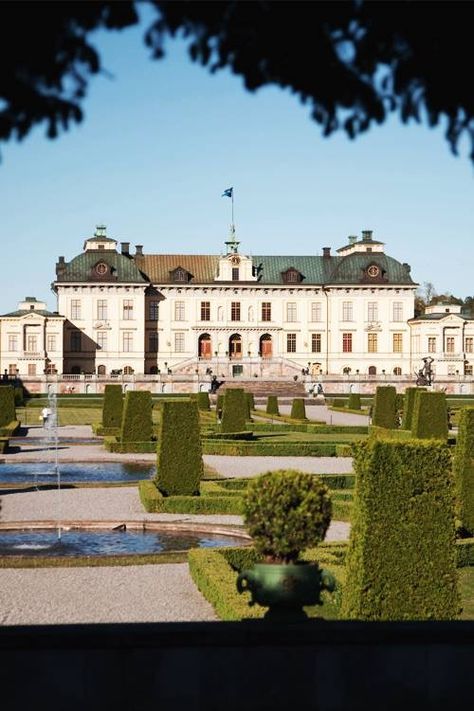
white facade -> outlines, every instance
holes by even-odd
[[[143,254],[141,245],[137,245],[135,256],[130,254],[128,243],[123,243],[119,254],[116,241],[107,237],[102,226],[84,244],[84,252],[68,263],[59,257],[55,287],[58,299],[58,311],[65,316],[63,372],[109,374],[114,371],[151,374],[159,372],[192,373],[205,366],[219,372],[219,364],[231,362],[234,375],[254,376],[258,364],[260,374],[281,375],[308,369],[311,374],[410,374],[413,369],[412,344],[408,322],[413,316],[415,284],[410,277],[409,267],[385,255],[383,243],[373,240],[371,231],[364,231],[361,241],[354,237],[333,257],[325,247],[322,256],[250,257],[240,253],[232,232],[225,255],[173,255]]]
[[[63,369],[63,333],[64,317],[56,313],[49,312],[44,302],[37,301],[35,297],[28,297],[23,301],[19,303],[17,311],[0,317],[0,370],[2,375],[17,376],[35,376],[47,373],[61,373]]]

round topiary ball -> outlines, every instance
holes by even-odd
[[[280,470],[269,472],[250,482],[244,500],[244,520],[249,533],[253,538],[256,551],[268,562],[290,563],[296,560],[301,552],[307,548],[315,546],[323,540],[331,520],[332,506],[328,488],[319,477],[294,470]]]

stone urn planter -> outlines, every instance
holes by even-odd
[[[305,619],[304,605],[322,605],[321,594],[322,590],[334,591],[335,583],[333,576],[317,564],[299,560],[299,554],[307,548],[315,546],[323,540],[330,522],[331,512],[331,502],[327,488],[318,477],[293,470],[281,470],[263,475],[249,484],[244,502],[244,519],[257,551],[263,559],[251,569],[241,571],[237,580],[238,593],[249,591],[251,595],[250,605],[257,604],[270,608],[265,615],[265,619]]]

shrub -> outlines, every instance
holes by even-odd
[[[358,393],[351,393],[348,400],[348,406],[347,404],[348,409],[356,410],[360,410],[361,408],[361,401],[360,394]]]
[[[7,425],[16,419],[16,415],[14,397],[14,388],[11,386],[0,386],[0,426]]]
[[[332,407],[339,409],[345,408],[347,404],[347,402],[345,399],[337,398],[339,399],[334,399],[332,403]]]
[[[184,495],[164,497],[153,481],[142,481],[139,482],[139,491],[140,499],[146,511],[150,513],[182,513],[211,515],[215,514],[226,515],[241,515],[243,508],[243,497],[233,494],[226,495],[224,490],[220,496],[186,496]]]
[[[203,466],[199,422],[199,415],[196,402],[182,401],[164,402],[158,440],[156,485],[165,496],[176,495],[199,495],[199,486],[203,473]]]
[[[126,393],[123,414],[120,438],[122,442],[142,442],[151,440],[152,436],[152,406],[151,393],[148,391],[130,391]]]
[[[444,393],[440,392],[436,392],[418,391],[415,396],[415,400],[412,423],[412,431],[413,437],[423,439],[438,439],[446,441],[448,436],[447,415],[446,397]]]
[[[109,384],[105,386],[103,405],[102,422],[103,428],[112,428],[121,427],[123,410],[123,397],[121,385],[117,384]]]
[[[460,520],[463,532],[474,536],[474,407],[463,407],[460,412],[457,442],[454,452],[453,463],[453,469],[456,491],[456,514]]]
[[[257,552],[269,562],[281,562],[288,563],[296,560],[301,552],[310,547],[314,547],[323,540],[331,519],[331,500],[327,488],[319,478],[313,475],[293,470],[280,470],[273,472],[269,472],[250,482],[244,500],[244,520],[249,533],[253,540]]]
[[[292,402],[292,406],[290,416],[292,419],[303,420],[307,419],[305,409],[305,403],[303,398],[294,398]]]
[[[278,399],[276,395],[269,395],[267,399],[266,412],[267,414],[280,416],[279,415]]]
[[[395,429],[397,425],[396,394],[396,389],[392,386],[378,386],[376,390],[372,421],[373,425],[390,429]]]
[[[14,402],[16,407],[19,407],[24,405],[24,392],[23,387],[15,387],[14,390]]]
[[[255,410],[255,406],[254,397],[253,393],[248,393],[248,391],[245,395],[247,406],[247,419],[250,420],[252,419],[252,411]]]
[[[244,431],[247,418],[247,405],[244,390],[239,388],[233,389],[226,390],[224,397],[223,411],[221,429],[222,432],[237,432]]]
[[[209,396],[208,392],[201,392],[197,393],[197,401],[198,409],[201,411],[209,411],[210,409],[210,403]]]
[[[115,453],[152,453],[156,452],[156,441],[127,441],[123,442],[112,436],[105,436],[103,443],[106,450]]]
[[[373,426],[369,426],[369,433],[370,439],[378,439],[403,441],[410,440],[414,437],[413,436],[410,430],[398,429],[389,429],[372,425]]]
[[[425,388],[410,387],[405,390],[403,409],[402,429],[407,430],[411,430],[412,426],[413,416],[415,398],[417,391],[424,391],[427,389]]]
[[[454,619],[458,612],[458,599],[455,560],[455,541],[453,499],[453,484],[448,447],[439,443],[413,441],[405,443],[386,441],[370,441],[354,445],[354,465],[356,479],[350,540],[346,563],[347,580],[342,605],[341,616],[352,619],[383,620],[424,619]]]

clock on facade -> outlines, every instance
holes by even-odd
[[[235,255],[231,257],[231,264],[234,265],[239,265],[240,263],[240,257],[236,255]]]
[[[375,265],[371,265],[370,267],[369,265],[367,272],[370,277],[374,278],[380,275],[380,271],[379,267]]]
[[[100,276],[106,275],[108,268],[106,264],[101,262],[102,263],[97,264],[95,268],[96,273]]]

